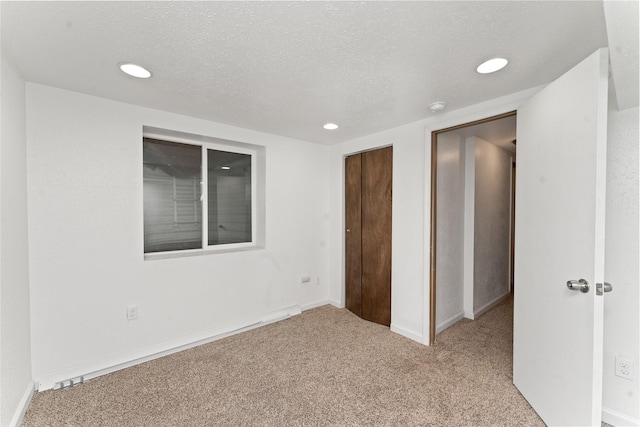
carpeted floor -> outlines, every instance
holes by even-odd
[[[509,299],[476,321],[464,320],[440,334],[434,347],[426,347],[389,331],[386,327],[363,321],[346,310],[327,306],[307,311],[293,318],[97,378],[71,389],[37,393],[25,417],[24,426],[393,426],[540,426],[544,424],[512,384],[512,324],[513,302]]]

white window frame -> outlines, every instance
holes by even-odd
[[[202,247],[197,249],[191,249],[144,253],[144,260],[151,260],[183,257],[257,249],[261,249],[258,243],[258,177],[259,171],[258,150],[250,148],[242,147],[243,143],[223,140],[216,138],[206,138],[213,141],[201,141],[176,135],[168,135],[163,132],[159,133],[145,130],[142,137],[173,143],[192,145],[201,147],[201,192],[200,201],[202,210],[200,219],[202,227]],[[207,150],[214,150],[247,155],[251,155],[251,242],[208,245],[208,162]]]

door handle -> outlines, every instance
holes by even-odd
[[[613,288],[611,284],[607,282],[603,282],[605,283],[596,283],[596,294],[599,295],[603,295],[603,293],[608,292],[612,292]]]
[[[567,281],[567,286],[570,290],[579,291],[583,293],[588,293],[589,291],[589,283],[584,279],[580,279],[578,280],[571,280]]]

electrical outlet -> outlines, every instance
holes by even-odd
[[[320,285],[320,276],[316,276],[315,285]]]
[[[311,281],[311,277],[308,275],[302,275],[301,277],[300,275],[299,282],[301,284],[309,284]]]
[[[138,318],[138,306],[136,305],[131,305],[127,307],[127,320],[133,320]]]
[[[633,362],[628,359],[616,356],[615,359],[615,375],[626,379],[633,380]]]

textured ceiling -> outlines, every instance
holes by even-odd
[[[431,116],[428,105],[439,100],[447,102],[447,110],[457,109],[552,81],[608,41],[603,6],[600,1],[545,1],[311,2],[14,2],[2,1],[2,50],[13,58],[27,80],[48,85],[247,128],[327,144],[333,144]],[[474,69],[481,61],[497,56],[507,57],[511,63],[499,73],[479,76]],[[154,77],[142,81],[120,73],[117,64],[128,61],[150,68]],[[337,131],[324,131],[322,124],[329,121],[342,125]]]

